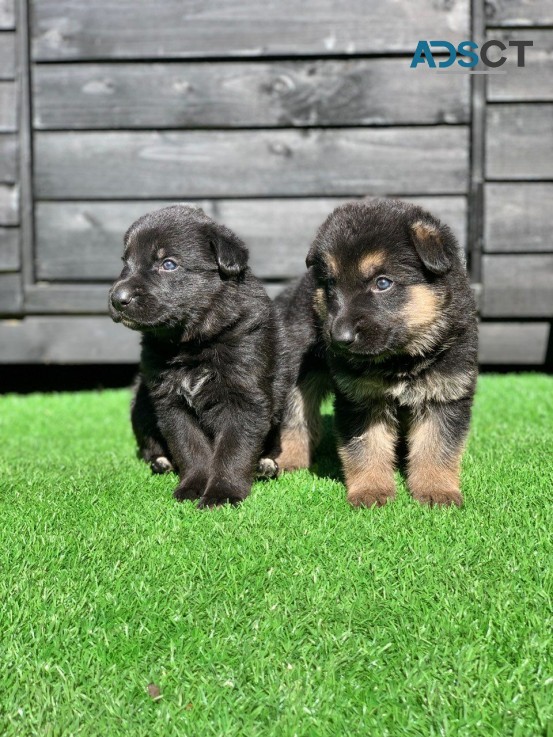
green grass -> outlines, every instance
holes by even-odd
[[[428,509],[412,501],[402,484],[395,502],[382,509],[349,509],[328,436],[313,473],[302,472],[256,486],[242,507],[200,512],[190,503],[178,504],[170,497],[175,477],[154,477],[136,460],[128,416],[128,391],[0,397],[0,735],[191,736],[313,736],[370,735],[400,737],[515,735],[553,735],[552,498],[553,378],[539,375],[481,377],[471,436],[463,468],[464,509]],[[146,686],[157,684],[161,698],[153,699]]]

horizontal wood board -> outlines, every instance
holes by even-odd
[[[35,136],[35,193],[38,199],[104,199],[277,196],[396,194],[443,194],[466,193],[468,171],[468,130],[464,127],[435,126],[412,128],[391,128],[229,131],[129,132],[37,132]],[[393,161],[401,162],[401,166],[392,166]]]
[[[48,64],[35,66],[33,74],[33,96],[34,124],[37,129],[206,128],[375,125],[404,124],[465,123],[469,118],[469,78],[465,76],[415,75],[409,65],[409,60],[403,57],[383,59],[250,62],[188,63]]]
[[[553,183],[528,183],[488,183],[485,188],[485,228],[484,247],[487,252],[520,252],[524,253],[541,252],[553,252]]]
[[[228,57],[291,55],[318,55],[414,51],[418,39],[446,37],[453,40],[464,40],[469,30],[469,0],[450,0],[446,2],[431,0],[395,0],[392,11],[388,3],[355,0],[339,3],[328,0],[279,0],[278,4],[254,0],[205,0],[185,3],[180,0],[116,0],[96,0],[92,2],[76,2],[72,0],[31,0],[32,54],[34,60],[93,59]]]
[[[38,202],[36,206],[36,253],[37,273],[38,279],[89,280],[111,280],[118,274],[121,267],[122,236],[132,222],[145,213],[172,204],[172,202],[104,202]],[[318,227],[333,209],[346,200],[330,198],[320,199],[293,198],[276,200],[213,200],[185,203],[203,208],[210,216],[234,230],[246,243],[250,251],[250,264],[254,273],[262,278],[287,279],[301,274],[305,268],[305,255]],[[464,249],[466,241],[466,199],[462,197],[411,198],[435,214],[451,226]]]

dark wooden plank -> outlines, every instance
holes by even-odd
[[[14,273],[9,273],[5,274],[0,274],[0,315],[4,315],[21,314],[23,305],[23,296],[21,278],[20,274]],[[3,345],[2,351],[5,349]]]
[[[172,203],[140,202],[91,202],[37,203],[35,212],[36,232],[36,266],[39,279],[88,280],[111,280],[119,273],[122,235],[130,224],[144,213]],[[329,198],[317,199],[297,199],[195,201],[189,204],[202,207],[208,214],[237,232],[249,246],[252,271],[260,277],[286,279],[302,273],[305,267],[305,255],[318,227],[331,211],[345,200]],[[434,212],[454,229],[464,247],[465,242],[466,200],[462,197],[410,198]]]
[[[52,199],[192,197],[390,194],[443,194],[464,193],[467,183],[468,159],[466,127],[437,126],[428,128],[275,130],[239,131],[201,131],[158,133],[128,132],[37,133],[35,139],[35,194],[42,199]]]
[[[496,104],[487,106],[487,179],[528,179],[532,180],[553,179],[553,147],[550,143],[553,139],[553,104],[524,104]]]
[[[17,140],[15,135],[7,133],[0,133],[0,183],[14,183],[16,179],[17,147]]]
[[[553,254],[548,255],[488,255],[483,257],[483,280],[482,315],[488,317],[539,317],[543,318],[553,316]]]
[[[32,5],[33,55],[34,60],[129,58],[177,58],[242,56],[328,54],[412,51],[419,38],[442,38],[461,40],[467,36],[469,25],[468,0],[455,0],[437,3],[432,0],[420,0],[415,4],[408,0],[394,2],[393,13],[385,3],[368,3],[364,0],[354,0],[344,3],[315,0],[280,0],[276,3],[266,3],[255,0],[207,0],[184,3],[180,0],[142,0],[139,4],[133,0],[97,0],[90,2],[67,0],[34,0]]]
[[[106,317],[27,317],[22,320],[0,321],[0,343],[3,347],[0,362],[5,363],[60,363],[135,363],[139,358],[139,335],[116,324]]]
[[[551,207],[553,202],[553,183],[529,183],[519,184],[497,183],[486,185],[486,213],[485,250],[489,252],[553,252],[553,220]]]
[[[525,67],[515,67],[517,56],[516,48],[509,48],[506,53],[509,59],[509,66],[506,74],[490,75],[487,81],[488,85],[487,92],[488,100],[504,102],[515,101],[553,101],[553,86],[550,81],[553,74],[553,30],[533,30],[524,34],[519,30],[507,30],[493,29],[488,32],[488,38],[498,39],[507,44],[511,40],[533,40],[534,46],[525,50]]]
[[[547,322],[502,322],[498,323],[486,322],[479,326],[479,360],[481,364],[526,365],[539,365],[544,363],[546,356],[550,327]]]
[[[0,225],[15,225],[19,223],[19,204],[18,189],[16,186],[4,185],[0,184]]]
[[[15,79],[15,33],[6,31],[7,32],[0,32],[0,79]]]
[[[17,89],[15,81],[0,81],[0,132],[11,132],[17,130]]]
[[[36,66],[33,73],[35,127],[41,129],[180,128],[273,127],[343,125],[461,123],[469,119],[469,80],[468,76],[415,75],[404,58],[390,59],[377,58],[351,61],[220,63],[49,64]]]
[[[0,271],[17,271],[20,267],[19,232],[19,228],[6,228],[0,226]]]
[[[0,0],[0,29],[13,29],[15,26],[15,0]]]
[[[487,22],[489,26],[530,26],[553,25],[553,7],[550,0],[486,0],[486,12]]]

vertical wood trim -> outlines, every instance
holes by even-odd
[[[30,34],[28,4],[28,0],[20,0],[16,3],[17,17],[17,74],[19,82],[18,120],[19,128],[19,164],[20,218],[21,237],[20,242],[23,284],[24,288],[33,284],[35,280],[34,269],[34,242],[32,164],[32,125],[30,67]]]
[[[485,130],[486,106],[486,75],[482,74],[471,75],[471,122],[470,145],[470,174],[468,218],[468,240],[470,273],[472,282],[479,284],[481,280],[481,256],[483,248],[484,222]],[[480,47],[485,38],[485,13],[483,0],[471,0],[471,17],[472,38]]]

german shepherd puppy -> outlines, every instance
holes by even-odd
[[[309,466],[312,450],[318,439],[320,398],[332,388],[335,393],[335,422],[349,501],[354,506],[382,505],[395,496],[394,470],[399,456],[406,456],[407,482],[413,497],[424,504],[463,504],[459,486],[460,460],[468,430],[477,375],[477,329],[476,308],[460,248],[450,229],[422,208],[397,200],[361,200],[338,207],[321,226],[307,257],[308,272],[298,284],[276,298],[286,326],[288,349],[295,367],[296,385],[289,398],[282,431],[282,452],[277,460],[281,471]]]
[[[177,500],[198,499],[200,507],[239,502],[248,495],[261,458],[261,475],[276,474],[275,458],[279,451],[278,431],[287,391],[282,332],[275,310],[264,289],[248,268],[248,252],[243,242],[227,228],[216,223],[200,209],[176,205],[147,214],[132,224],[125,235],[124,268],[110,291],[110,312],[113,320],[142,333],[140,375],[130,413],[140,455],[158,474],[175,469],[181,478],[173,494]]]

